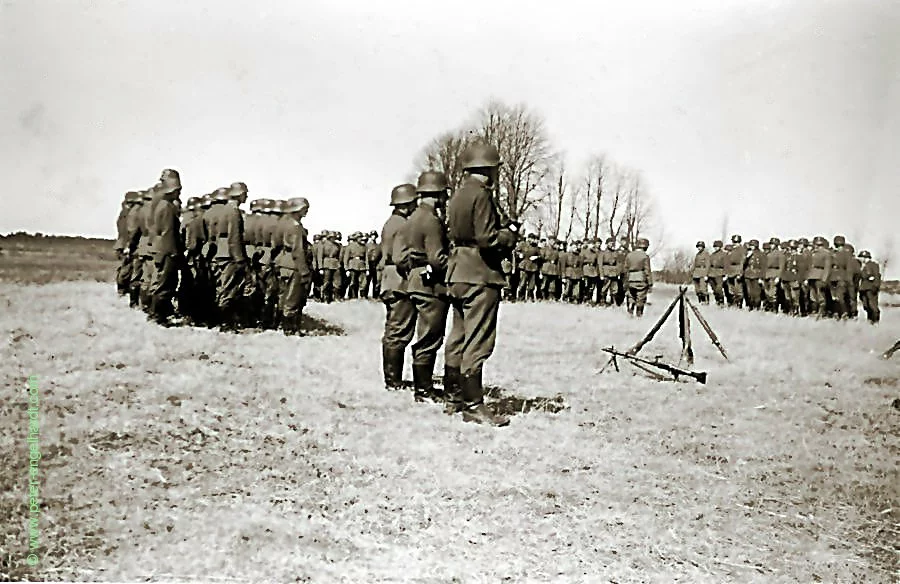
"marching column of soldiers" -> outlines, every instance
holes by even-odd
[[[829,317],[844,320],[858,318],[861,304],[869,323],[876,324],[880,321],[878,297],[881,286],[881,270],[867,249],[854,256],[855,249],[841,234],[833,237],[833,248],[823,236],[785,240],[774,237],[761,245],[755,238],[744,244],[740,235],[733,235],[730,244],[724,245],[722,240],[714,240],[712,252],[707,251],[705,241],[696,242],[697,253],[691,267],[691,276],[698,302],[710,304],[710,294],[717,305],[801,316]]]

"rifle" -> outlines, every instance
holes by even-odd
[[[707,372],[696,372],[681,368],[677,366],[662,362],[657,359],[653,360],[644,359],[634,354],[616,351],[613,347],[609,347],[602,350],[612,355],[614,364],[618,370],[618,363],[614,360],[618,357],[622,357],[629,360],[635,365],[646,371],[645,367],[640,367],[640,364],[656,368],[667,372],[673,375],[675,382],[681,376],[685,376],[690,377],[702,384],[706,384]]]
[[[900,339],[895,344],[882,355],[882,359],[890,359],[895,352],[900,351]]]

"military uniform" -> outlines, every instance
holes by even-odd
[[[153,188],[143,193],[143,202],[139,208],[139,212],[136,218],[136,233],[138,240],[133,264],[130,288],[137,297],[137,303],[143,310],[149,310],[151,299],[149,291],[154,269],[153,265],[152,228],[152,213],[154,198]]]
[[[543,283],[542,295],[544,299],[558,298],[560,281],[560,254],[552,240],[546,247],[541,250],[541,264],[540,271]]]
[[[519,300],[523,301],[527,300],[536,301],[536,288],[538,285],[538,272],[540,268],[540,248],[537,246],[535,237],[529,237],[528,239],[520,242],[517,246],[518,267],[520,275],[517,294]]]
[[[723,250],[723,242],[718,240],[714,242],[714,249],[709,258],[708,280],[717,306],[724,306],[725,302],[724,285],[724,281],[727,255]]]
[[[762,288],[766,267],[766,259],[763,253],[759,249],[759,243],[755,240],[750,240],[748,248],[748,253],[743,274],[743,279],[746,287],[747,299],[747,306],[750,311],[759,310],[762,306]]]
[[[321,300],[326,303],[332,303],[334,299],[340,295],[341,283],[341,263],[340,259],[342,247],[336,240],[336,233],[327,237],[323,238],[317,251],[316,261],[322,283]]]
[[[831,252],[825,247],[827,243],[821,238],[816,238],[814,242],[816,246],[809,259],[810,265],[808,272],[808,282],[810,298],[810,312],[816,312],[819,318],[825,316],[828,302],[828,289],[832,264]]]
[[[565,293],[565,299],[570,302],[581,303],[582,299],[583,258],[580,253],[580,242],[577,241],[572,243],[572,248],[565,255],[565,276],[566,280]]]
[[[121,209],[116,221],[117,237],[114,247],[119,264],[116,273],[116,278],[117,294],[124,296],[128,294],[131,277],[131,255],[128,248],[129,238],[129,229],[128,216],[135,207],[136,201],[139,196],[137,192],[129,191],[122,202]]]
[[[301,334],[302,311],[307,302],[312,276],[310,264],[312,257],[307,231],[301,223],[309,205],[305,198],[291,198],[280,209],[283,213],[273,227],[272,235],[274,246],[279,250],[273,266],[278,275],[278,309],[280,313],[280,322],[285,334]]]
[[[386,315],[384,333],[382,337],[382,360],[385,385],[388,389],[399,389],[402,385],[402,378],[406,346],[410,344],[415,333],[415,308],[407,293],[407,281],[399,271],[397,265],[403,250],[403,244],[400,233],[411,212],[410,204],[415,200],[415,187],[410,184],[396,186],[392,191],[391,202],[394,209],[381,231],[382,275],[380,286],[381,299],[386,308]]]
[[[845,319],[849,317],[850,264],[853,256],[844,248],[845,240],[839,236],[835,238],[835,250],[831,257],[832,263],[828,281],[835,316]]]
[[[607,250],[602,253],[602,288],[600,296],[600,304],[611,306],[614,304],[621,307],[620,295],[620,289],[625,272],[624,259],[628,256],[623,254],[614,247],[615,241],[613,238],[612,242],[607,241]]]
[[[780,303],[779,300],[780,281],[781,275],[784,270],[786,258],[784,253],[780,247],[780,241],[774,238],[770,241],[771,249],[766,256],[765,287],[766,309],[772,312],[777,312]]]
[[[453,246],[449,258],[447,279],[453,314],[453,323],[446,343],[445,362],[456,367],[458,363],[461,373],[461,394],[473,421],[503,425],[509,421],[492,415],[483,402],[482,367],[494,351],[500,294],[504,279],[500,265],[501,258],[513,249],[516,243],[516,234],[503,227],[490,190],[486,187],[487,179],[479,174],[467,174],[449,201],[447,211],[449,237]]]
[[[782,255],[783,259],[778,277],[787,308],[789,313],[795,316],[800,316],[802,303],[801,299],[802,289],[801,284],[804,278],[803,258],[795,243],[791,242],[788,245],[789,250],[787,254]]]
[[[738,308],[743,308],[744,292],[744,286],[743,277],[745,264],[747,255],[747,251],[745,247],[739,243],[739,238],[733,244],[732,250],[728,254],[725,268],[726,272],[726,278],[725,283],[727,290],[726,296],[730,298],[730,303]]]
[[[849,244],[845,244],[845,248],[849,255],[847,268],[848,294],[848,310],[850,318],[857,319],[859,314],[858,309],[858,293],[861,276],[861,261],[854,255],[855,250],[853,246]]]
[[[640,318],[643,314],[648,293],[652,285],[652,275],[650,259],[646,251],[648,244],[642,237],[637,243],[637,248],[626,255],[625,262],[625,272],[626,276],[629,314],[634,314]]]
[[[246,189],[234,185],[228,189],[229,202],[219,206],[214,216],[215,223],[211,225],[210,237],[214,237],[216,242],[216,251],[213,260],[213,271],[216,277],[216,306],[222,319],[223,326],[229,330],[234,330],[240,325],[242,318],[244,287],[248,266],[248,259],[246,253],[243,217],[239,206],[246,197]]]
[[[592,305],[596,305],[600,272],[598,263],[599,259],[599,255],[594,243],[587,245],[581,250],[583,280],[582,278],[583,290],[583,297]]]
[[[879,265],[871,259],[869,252],[864,250],[860,252],[860,256],[863,260],[860,271],[859,295],[868,320],[872,324],[877,324],[880,319],[880,313],[878,301],[878,297],[881,285],[881,277]]]
[[[691,270],[691,274],[698,302],[705,304],[709,304],[708,286],[710,267],[710,254],[706,251],[704,242],[698,242],[696,246],[698,251],[694,258]]]
[[[355,233],[350,238],[346,247],[344,247],[342,260],[348,280],[347,289],[349,298],[354,299],[361,297],[365,282],[367,270],[366,247],[358,240],[362,237],[362,233]]]

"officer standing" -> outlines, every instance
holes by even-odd
[[[367,280],[365,286],[364,298],[368,298],[371,287],[371,296],[376,299],[380,297],[380,282],[381,276],[380,267],[382,253],[380,245],[377,240],[378,234],[375,230],[368,234],[368,240],[366,244]]]
[[[522,242],[518,248],[520,253],[519,260],[519,269],[520,273],[518,295],[518,299],[523,301],[527,300],[532,301],[536,300],[535,290],[538,285],[537,276],[539,268],[540,253],[540,249],[537,244],[538,238],[536,234],[529,233],[526,241]]]
[[[880,313],[878,299],[881,283],[881,277],[879,265],[872,260],[870,252],[866,250],[862,250],[859,254],[859,257],[862,261],[860,272],[859,292],[862,304],[867,316],[868,321],[873,325],[878,323],[880,319]]]
[[[462,410],[466,421],[501,426],[509,424],[509,419],[494,413],[485,403],[482,376],[483,365],[494,351],[500,295],[504,280],[500,264],[502,257],[513,250],[517,242],[516,234],[508,227],[503,226],[491,190],[498,184],[500,160],[499,151],[489,143],[477,142],[468,146],[460,157],[464,174],[461,183],[448,203],[447,216],[449,237],[453,246],[448,263],[447,284],[453,310],[453,322],[446,346],[444,362],[461,370],[460,390],[458,396],[449,397],[449,410]]]
[[[400,389],[403,385],[402,380],[405,352],[415,333],[415,308],[407,293],[407,281],[398,270],[397,263],[403,248],[402,241],[394,241],[401,237],[400,231],[415,208],[417,199],[416,186],[409,184],[395,186],[391,193],[392,214],[384,224],[381,234],[382,263],[383,268],[380,286],[381,298],[386,308],[386,315],[384,333],[382,339],[382,361],[384,380],[387,389]]]
[[[691,270],[692,277],[697,298],[699,303],[704,304],[709,304],[708,288],[710,267],[710,254],[705,248],[705,242],[699,240],[696,245],[697,250]]]
[[[779,305],[780,291],[783,292],[780,285],[781,279],[781,275],[784,270],[786,258],[784,251],[781,248],[781,242],[778,238],[774,237],[770,239],[770,250],[766,257],[765,286],[766,310],[773,312],[778,312]]]
[[[121,296],[127,295],[131,276],[131,257],[128,248],[129,237],[128,220],[128,216],[133,208],[135,207],[139,196],[136,191],[130,191],[125,194],[121,205],[121,209],[116,221],[117,237],[114,247],[116,256],[120,263],[116,272],[116,279],[117,293]]]
[[[221,318],[222,330],[229,331],[237,330],[240,326],[244,285],[248,264],[245,246],[244,225],[240,205],[247,201],[248,191],[247,186],[241,182],[236,182],[216,196],[220,202],[224,198],[227,202],[218,205],[218,209],[215,215],[215,223],[210,235],[216,238],[215,272],[217,276],[216,287],[216,305]]]
[[[765,273],[766,260],[764,255],[759,249],[759,242],[755,239],[751,239],[748,243],[748,250],[743,275],[747,296],[747,306],[750,311],[759,310],[762,306],[762,292],[763,280]]]
[[[542,297],[546,300],[557,298],[557,289],[559,286],[559,274],[560,254],[557,247],[555,237],[550,237],[541,254],[541,274],[543,282]]]
[[[151,291],[151,303],[149,316],[159,324],[168,326],[170,317],[174,314],[173,300],[178,284],[178,276],[183,258],[184,251],[178,210],[174,202],[180,196],[181,186],[179,172],[166,168],[162,173],[160,183],[156,188],[160,198],[153,213],[153,232],[155,239],[153,260],[155,265],[154,279]]]
[[[311,253],[306,229],[302,226],[302,220],[307,214],[309,207],[309,201],[301,196],[287,200],[279,209],[282,213],[274,233],[274,240],[280,250],[275,262],[279,277],[279,306],[282,329],[286,335],[302,335],[301,325],[302,311],[306,304],[309,293],[312,272],[310,267]]]
[[[801,297],[802,289],[801,284],[803,277],[803,259],[798,247],[798,242],[791,240],[787,242],[787,253],[783,255],[782,267],[778,277],[789,315],[800,316],[801,312]]]
[[[744,286],[743,277],[745,264],[747,256],[747,251],[744,245],[742,245],[742,239],[740,235],[732,235],[732,249],[728,254],[726,266],[726,285],[729,292],[725,294],[730,296],[731,303],[738,308],[743,308],[744,290]]]
[[[725,302],[724,290],[723,286],[724,282],[725,270],[727,255],[723,250],[723,243],[720,239],[713,242],[713,251],[710,255],[708,277],[715,301],[718,306],[724,306]]]
[[[581,252],[582,259],[583,287],[583,295],[586,301],[592,306],[597,305],[597,294],[599,270],[598,262],[599,256],[597,249],[597,240],[595,238],[590,241],[585,243]]]
[[[347,296],[351,299],[355,299],[361,296],[362,289],[365,284],[366,272],[367,267],[366,262],[366,249],[365,244],[360,241],[363,236],[361,232],[354,232],[348,239],[348,244],[344,247],[342,261],[348,281],[347,286]]]
[[[647,296],[653,285],[650,259],[647,253],[649,246],[649,240],[645,238],[638,238],[635,245],[636,249],[627,253],[625,260],[625,269],[627,281],[628,307],[628,313],[641,317],[643,314]]]
[[[808,283],[810,298],[810,313],[816,312],[819,319],[825,316],[827,307],[828,289],[832,264],[831,253],[827,247],[827,242],[822,236],[816,236],[813,241],[815,248],[810,257],[810,267],[808,271]]]
[[[845,247],[845,237],[837,234],[834,238],[835,250],[832,255],[832,266],[829,279],[829,286],[834,306],[835,316],[844,319],[848,319],[850,310],[849,294],[850,264],[853,256]]]
[[[281,317],[278,308],[278,302],[280,286],[280,273],[275,267],[274,263],[275,257],[273,253],[276,245],[276,239],[280,234],[279,228],[280,218],[284,212],[283,209],[287,207],[287,202],[267,199],[264,207],[259,228],[259,248],[261,252],[259,259],[261,283],[261,314],[260,323],[263,329],[272,329],[277,327]],[[295,201],[293,208],[301,202]],[[280,246],[283,240],[277,242]],[[307,289],[307,297],[309,293]]]
[[[407,278],[407,293],[416,313],[417,340],[412,345],[412,363],[415,398],[419,402],[427,398],[443,399],[442,395],[437,395],[432,381],[437,354],[443,343],[449,305],[444,283],[447,270],[449,246],[445,228],[441,218],[446,204],[448,185],[444,172],[426,171],[419,176],[417,184],[418,205],[400,229],[397,239],[402,249],[396,265],[401,274]],[[445,378],[460,374],[456,370],[448,373],[445,368]]]
[[[127,217],[127,234],[124,252],[129,261],[127,292],[129,296],[129,306],[133,308],[139,306],[140,298],[140,284],[143,258],[139,254],[142,237],[144,191],[137,191]]]
[[[340,260],[341,246],[337,241],[338,232],[327,231],[320,244],[317,254],[317,264],[322,285],[321,300],[326,303],[331,303],[340,293],[341,280],[340,275],[341,265]]]

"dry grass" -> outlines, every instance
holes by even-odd
[[[54,236],[48,237],[36,237],[24,235],[0,237],[0,282],[29,283],[43,284],[52,282],[82,280],[101,282],[114,281],[117,264],[113,248],[114,242],[109,240]]]
[[[508,429],[484,428],[444,415],[436,405],[414,404],[410,392],[386,392],[379,383],[381,306],[363,301],[309,307],[312,314],[345,328],[346,336],[286,338],[276,333],[229,335],[207,330],[155,328],[123,304],[109,284],[67,282],[41,286],[0,285],[0,328],[6,336],[0,368],[20,391],[4,393],[0,405],[1,476],[0,579],[151,580],[346,581],[879,582],[896,582],[900,517],[898,413],[889,403],[900,394],[897,363],[876,358],[895,339],[900,311],[886,308],[881,326],[806,320],[709,308],[704,311],[733,358],[727,364],[694,326],[697,367],[710,371],[708,385],[660,383],[627,372],[595,374],[605,361],[601,346],[627,347],[642,335],[666,306],[672,290],[655,291],[648,319],[630,319],[621,312],[557,305],[503,305],[497,351],[486,368],[486,380],[523,399],[563,395],[569,407],[558,413],[535,411],[514,417]],[[43,400],[43,561],[36,570],[25,565],[26,429],[24,379],[40,375]],[[678,356],[674,318],[643,353]]]

